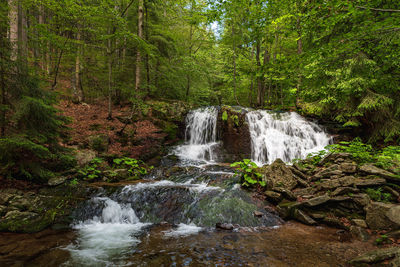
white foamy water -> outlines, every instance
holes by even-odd
[[[260,110],[247,112],[247,119],[249,126],[251,138],[252,159],[257,165],[269,164],[279,158],[288,163],[297,158],[304,158],[310,153],[322,150],[331,142],[331,138],[316,124],[308,121],[304,118],[294,112],[279,113],[275,113]]]
[[[101,216],[93,218],[75,225],[74,227],[78,232],[79,236],[75,243],[70,245],[66,248],[71,254],[71,259],[67,266],[74,266],[77,264],[80,266],[113,266],[124,265],[124,257],[125,253],[129,253],[134,246],[141,242],[135,236],[139,234],[144,226],[149,225],[140,222],[132,208],[127,205],[121,205],[114,201],[108,198],[96,198],[95,201],[103,202],[104,206]]]
[[[180,223],[178,226],[178,228],[169,230],[168,231],[164,231],[164,236],[167,237],[180,237],[187,236],[199,233],[202,229],[202,227],[199,227],[194,224],[186,224]]]
[[[192,179],[184,183],[179,183],[168,180],[163,180],[155,182],[143,183],[139,183],[135,185],[129,185],[125,186],[122,190],[122,193],[126,193],[144,190],[149,189],[164,187],[180,187],[187,188],[191,191],[199,193],[203,193],[205,192],[217,190],[218,191],[223,191],[223,189],[219,187],[209,186],[208,183],[204,182],[200,183],[192,183]]]
[[[218,111],[216,107],[208,107],[191,111],[186,118],[185,144],[177,147],[173,152],[176,155],[182,160],[214,162],[216,158],[215,148],[218,146],[217,137],[217,121]]]

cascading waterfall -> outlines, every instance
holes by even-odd
[[[279,158],[288,163],[297,158],[304,158],[310,153],[322,150],[331,142],[331,138],[316,124],[308,121],[295,112],[275,113],[261,110],[253,111],[247,113],[247,117],[251,138],[252,160],[259,165],[269,164]]]
[[[185,144],[176,148],[174,153],[183,160],[201,161],[212,162],[216,160],[216,155],[214,150],[218,144],[217,139],[217,123],[218,109],[215,107],[207,107],[191,111],[187,116],[186,119]]]

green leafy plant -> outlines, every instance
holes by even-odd
[[[241,175],[242,181],[242,185],[248,187],[258,184],[265,188],[266,184],[262,179],[262,175],[256,171],[258,167],[256,164],[249,159],[245,159],[242,161],[233,163],[229,166],[234,167],[238,167],[236,171],[237,174]]]
[[[392,197],[393,196],[389,193],[385,193],[381,191],[383,191],[382,188],[375,189],[371,188],[367,188],[365,191],[371,199],[375,201],[386,202],[390,202],[390,201]]]
[[[309,159],[311,160],[311,164],[314,165],[320,164],[319,163],[323,157],[327,154],[327,152],[326,150],[322,150],[318,152],[314,152],[307,155],[307,159]]]
[[[228,116],[227,111],[224,111],[222,114],[222,119],[223,121],[227,121],[228,120]]]
[[[146,175],[153,167],[146,167],[143,161],[132,158],[126,157],[122,157],[124,158],[118,158],[113,160],[114,167],[121,168],[127,168],[130,175],[133,179],[137,179],[138,178],[142,175]]]
[[[239,125],[239,117],[236,115],[232,115],[231,118],[234,123],[238,128]]]
[[[93,180],[101,177],[101,171],[99,168],[101,163],[102,164],[104,161],[100,158],[94,158],[89,164],[82,169],[77,172],[82,175],[84,178],[85,179],[89,180]]]
[[[338,144],[334,144],[327,147],[332,152],[336,152],[340,153],[341,152],[350,153],[354,159],[360,163],[372,162],[374,158],[373,150],[371,145],[363,143],[361,139],[358,137],[353,140],[354,141],[348,142],[343,141]]]
[[[380,245],[390,243],[389,237],[385,234],[380,235],[377,239],[376,239],[374,243],[377,245]]]

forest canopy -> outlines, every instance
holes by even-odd
[[[52,108],[56,100],[67,97],[78,103],[89,102],[99,98],[108,99],[109,118],[113,117],[114,104],[130,103],[138,108],[145,99],[170,99],[190,102],[202,105],[238,105],[268,109],[296,110],[304,114],[335,121],[347,127],[354,127],[367,141],[395,143],[400,139],[400,5],[399,1],[365,0],[306,1],[292,0],[269,1],[255,0],[185,0],[173,1],[151,0],[11,0],[0,2],[1,60],[0,64],[1,106],[0,126],[2,137],[14,135],[17,127],[24,129],[38,141],[48,143],[52,140],[33,128],[38,125],[28,123],[46,114],[58,116]],[[46,129],[62,124],[63,117],[52,117]],[[37,117],[28,120],[23,112],[37,112]],[[53,130],[52,138],[62,134]]]

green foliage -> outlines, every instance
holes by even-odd
[[[116,168],[124,168],[128,169],[131,179],[138,179],[140,176],[148,174],[148,172],[154,167],[146,167],[143,161],[131,158],[125,157],[123,158],[118,158],[113,160],[114,166]]]
[[[228,116],[227,111],[224,111],[222,114],[222,119],[223,121],[227,121],[228,120]]]
[[[100,166],[105,162],[100,158],[94,158],[91,162],[82,169],[77,172],[85,179],[88,180],[95,180],[101,177],[102,170],[101,172]]]
[[[363,143],[360,138],[355,138],[353,141],[349,142],[345,142],[343,141],[338,144],[334,144],[327,147],[332,152],[341,152],[350,153],[354,159],[358,161],[360,163],[372,162],[374,158],[372,146],[368,144]]]
[[[315,165],[319,164],[319,163],[323,157],[327,154],[327,152],[326,150],[322,150],[318,152],[314,152],[307,155],[307,159],[311,160],[311,164],[315,166]]]
[[[391,198],[392,200],[392,195],[389,193],[384,193],[382,188],[381,187],[377,189],[371,188],[367,188],[365,191],[371,199],[375,201],[386,202],[390,202]]]
[[[379,246],[379,245],[388,244],[386,243],[391,243],[390,239],[389,238],[386,234],[383,234],[381,235],[376,239],[374,243]]]
[[[239,117],[236,115],[232,115],[231,118],[235,125],[238,127],[240,122],[239,121]]]
[[[266,184],[262,179],[262,174],[261,174],[257,172],[258,166],[253,162],[249,159],[245,159],[242,161],[233,163],[229,166],[234,167],[238,167],[236,171],[236,173],[240,175],[242,178],[242,185],[246,187],[256,186],[254,185],[258,184],[263,187],[267,185]]]

